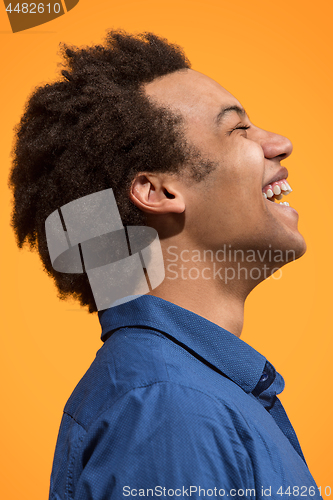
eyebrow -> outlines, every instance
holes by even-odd
[[[223,107],[216,117],[215,120],[217,125],[221,125],[220,124],[223,119],[225,115],[231,112],[235,112],[241,117],[243,118],[248,115],[247,114],[243,108],[239,106],[235,105],[231,106],[225,107]]]

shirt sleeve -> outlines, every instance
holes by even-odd
[[[251,461],[245,446],[246,432],[238,420],[237,412],[221,402],[198,390],[169,382],[160,382],[147,386],[133,389],[124,395],[111,407],[104,411],[88,431],[77,458],[73,471],[73,491],[75,500],[105,500],[140,497],[161,497],[200,498],[205,497],[238,496],[232,492],[242,489],[254,490],[254,477]],[[254,498],[249,491],[246,498]]]

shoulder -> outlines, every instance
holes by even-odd
[[[127,449],[130,455],[142,447],[141,453],[145,454],[148,448],[155,447],[169,452],[176,451],[179,456],[183,455],[184,450],[194,452],[198,447],[218,455],[224,450],[224,454],[234,457],[237,453],[247,455],[245,444],[249,434],[249,429],[237,407],[197,388],[168,380],[141,384],[129,390],[118,398],[96,418],[88,430],[86,443],[99,441],[102,445],[111,450]]]
[[[138,487],[138,477],[141,485],[148,487],[172,481],[173,486],[181,484],[196,484],[192,482],[199,479],[203,485],[214,484],[227,484],[231,487],[247,484],[253,476],[251,460],[243,440],[242,431],[237,426],[237,417],[234,411],[217,399],[195,388],[168,381],[163,381],[133,388],[119,398],[96,419],[90,427],[84,439],[76,465],[74,476],[80,477],[79,482],[92,475],[91,464],[95,464],[93,473],[108,478],[106,490],[111,489],[113,484],[134,484]]]
[[[64,409],[86,430],[103,415],[117,418],[117,414],[122,412],[122,408],[129,405],[158,418],[159,409],[163,407],[165,414],[178,408],[174,418],[187,417],[190,408],[193,422],[196,416],[196,407],[200,406],[201,414],[216,415],[216,419],[220,419],[219,412],[224,412],[225,418],[241,420],[239,411],[245,394],[237,385],[222,375],[217,373],[159,332],[152,329],[124,328],[117,331],[109,338],[98,352],[94,361],[73,392]]]
[[[67,402],[64,411],[85,429],[87,430],[100,414],[110,407],[123,395],[132,389],[168,379],[162,350],[159,345],[159,338],[151,332],[146,333],[138,329],[128,329],[124,328],[114,333],[103,345],[98,351],[94,360],[75,388]]]
[[[105,491],[116,491],[115,499],[122,495],[115,485],[137,484],[137,478],[148,487],[172,480],[175,485],[187,481],[191,485],[195,479],[202,479],[202,484],[212,484],[223,481],[231,487],[250,482],[253,475],[251,460],[246,446],[248,427],[238,408],[235,394],[242,390],[233,383],[157,332],[134,329],[123,330],[105,343],[85,377],[77,387],[72,417],[85,428],[85,433],[76,450],[71,473],[73,488],[97,488],[96,477],[106,478],[99,482],[94,498],[99,498],[101,488]]]

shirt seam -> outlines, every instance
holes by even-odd
[[[78,438],[78,440],[75,445],[68,467],[66,482],[66,492],[68,499],[74,499],[73,475],[75,464],[77,457],[79,451],[84,441],[85,435],[83,435]]]
[[[132,391],[137,389],[141,389],[152,386],[158,384],[168,384],[173,385],[178,387],[182,387],[202,394],[218,404],[223,404],[223,400],[218,397],[211,394],[207,393],[200,389],[189,385],[187,385],[169,380],[157,380],[149,383],[144,383],[130,388],[123,393],[108,406],[102,410],[91,423],[88,429],[84,429],[87,433],[89,428],[109,410],[122,398]],[[237,410],[242,417],[246,424],[251,431],[251,427],[247,420],[244,416],[242,411],[239,409],[238,405],[233,402],[231,403]]]
[[[63,413],[70,417],[73,421],[79,425],[86,433],[87,431],[87,430],[80,422],[76,420],[74,416],[67,412],[68,411],[63,410]]]

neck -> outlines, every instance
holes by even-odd
[[[197,250],[190,240],[180,239],[176,237],[160,238],[163,254],[165,270],[165,279],[158,287],[150,291],[150,295],[154,295],[193,312],[224,328],[239,337],[243,329],[245,300],[254,287],[269,276],[270,266],[263,262],[249,262],[245,259],[237,260],[238,253],[229,252],[229,245],[225,249],[213,252],[206,249]],[[261,268],[259,277],[257,267]],[[257,281],[252,277],[258,277]]]
[[[226,261],[222,262],[221,254],[210,252],[205,253],[187,250],[180,246],[172,245],[165,241],[161,241],[164,259],[165,273],[165,280],[156,288],[151,290],[150,294],[161,298],[193,312],[203,317],[240,337],[243,328],[244,316],[244,303],[249,293],[259,283],[249,278],[249,269],[245,270],[246,263],[242,263],[242,271],[239,273],[239,267],[237,262]]]
[[[160,286],[150,292],[150,294],[168,301],[199,315],[240,337],[242,331],[244,319],[244,300],[240,297],[233,295],[218,293],[210,288],[206,283],[191,282],[183,280],[171,282],[165,280]]]

